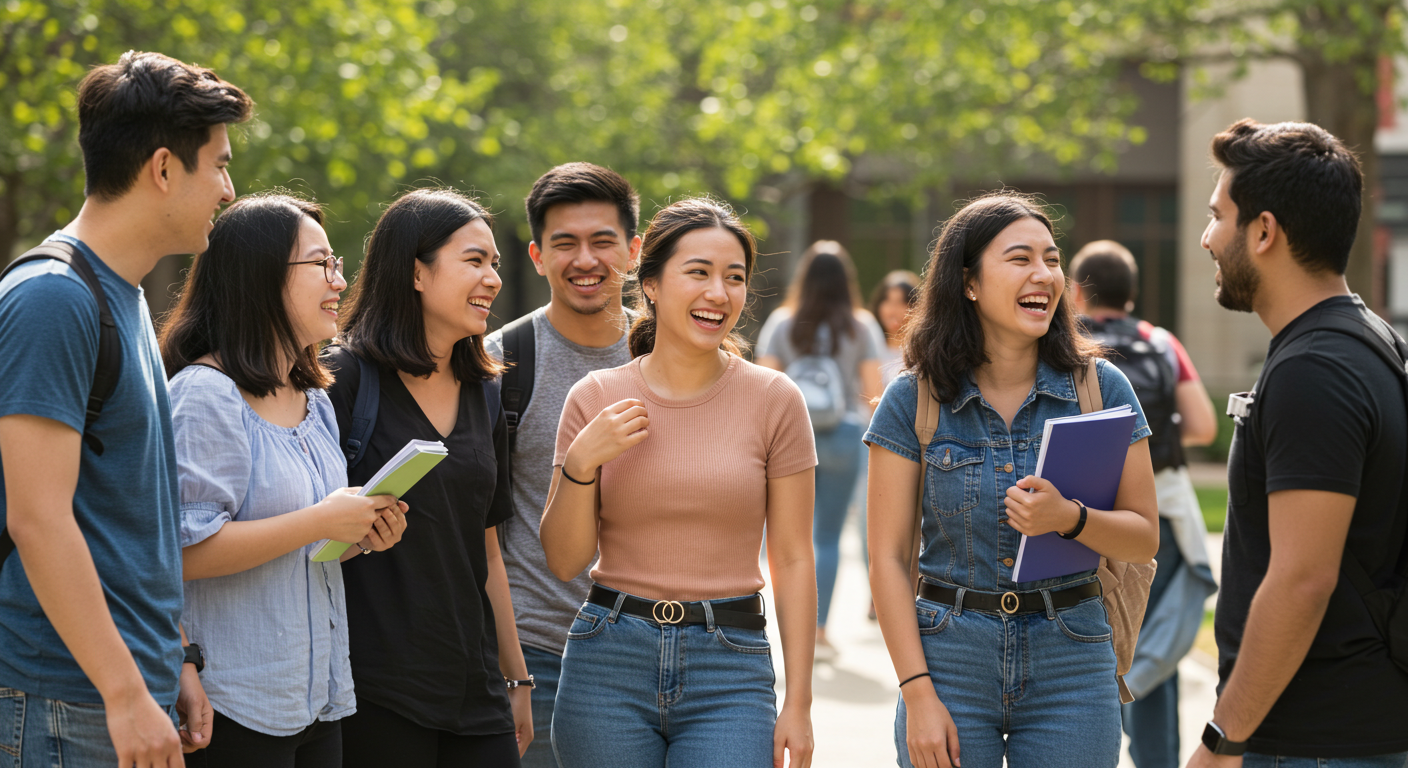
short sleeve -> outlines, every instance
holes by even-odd
[[[1345,370],[1343,362],[1309,352],[1287,356],[1259,386],[1255,406],[1265,453],[1266,493],[1290,490],[1320,490],[1358,497],[1366,460],[1378,420],[1371,405],[1375,398],[1365,387],[1364,379]]]
[[[1149,437],[1152,433],[1133,388],[1124,374],[1114,365],[1103,359],[1098,361],[1097,369],[1104,409],[1116,408],[1125,405],[1130,405],[1136,417],[1135,425],[1130,441],[1130,445]]]
[[[236,516],[247,494],[252,470],[251,448],[243,420],[244,401],[233,381],[212,369],[196,367],[184,371],[173,379],[170,388],[174,440],[177,463],[181,520],[181,546],[188,547],[207,539]]]
[[[815,446],[815,438],[804,398],[796,384],[786,377],[780,375],[775,377],[769,386],[765,403],[765,411],[768,415],[768,451],[766,459],[766,477],[771,478],[784,477],[817,466],[818,462]]]
[[[1190,381],[1200,381],[1200,377],[1190,357],[1185,348],[1177,338],[1170,333],[1168,337],[1169,344],[1176,356],[1178,363],[1178,384]]]
[[[786,337],[787,331],[791,326],[790,320],[791,316],[790,310],[779,309],[772,312],[768,317],[759,333],[755,357],[772,356],[780,359],[784,367],[791,362],[793,355],[790,343]]]
[[[90,290],[62,262],[46,260],[22,265],[4,279],[5,289],[0,296],[0,416],[26,414],[58,421],[80,432],[84,430],[86,406],[96,367],[98,340],[97,305]]]
[[[555,466],[563,465],[569,448],[579,432],[600,412],[600,387],[593,377],[589,375],[576,383],[569,392],[561,414],[553,462]]]
[[[917,463],[921,461],[922,450],[914,428],[914,422],[917,409],[918,385],[913,373],[905,372],[896,377],[886,388],[872,417],[869,428],[862,439],[868,445],[882,448]]]
[[[502,408],[496,408],[498,416],[492,431],[496,464],[496,481],[495,490],[486,514],[485,529],[492,528],[513,517],[514,513],[511,488],[511,460],[509,439],[505,414]]]

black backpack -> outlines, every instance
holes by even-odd
[[[1408,472],[1404,472],[1405,485],[1399,496],[1399,512],[1390,529],[1389,540],[1401,542],[1388,583],[1382,586],[1375,584],[1365,566],[1347,545],[1344,552],[1340,569],[1360,595],[1378,631],[1387,645],[1390,657],[1399,668],[1408,673]],[[1405,402],[1408,402],[1408,343],[1384,323],[1368,324],[1356,309],[1333,308],[1324,310],[1317,324],[1305,324],[1293,330],[1266,361],[1259,381],[1264,382],[1284,358],[1281,354],[1297,338],[1313,331],[1328,330],[1357,339],[1375,352],[1397,375],[1404,387]]]
[[[535,366],[535,338],[533,324],[533,313],[533,311],[505,325],[502,329],[502,341],[503,361],[507,368],[501,377],[501,402],[509,435],[511,452],[516,448],[516,438],[522,414],[526,412],[533,391]]]
[[[1091,337],[1114,352],[1110,361],[1124,374],[1133,387],[1152,433],[1149,444],[1154,471],[1185,465],[1176,399],[1177,375],[1166,355],[1166,348],[1144,338],[1140,332],[1137,319],[1129,317],[1100,320],[1083,317],[1081,323]]]
[[[53,259],[67,264],[75,270],[93,294],[97,305],[99,320],[98,353],[86,411],[83,441],[97,455],[101,456],[105,450],[102,442],[90,429],[100,416],[105,402],[115,390],[121,372],[122,348],[119,333],[96,274],[79,248],[63,240],[55,240],[46,242],[30,250],[9,264],[0,274],[0,280],[22,264],[36,261]],[[16,546],[6,528],[0,528],[0,568]]]

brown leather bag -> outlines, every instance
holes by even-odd
[[[1103,601],[1112,631],[1112,642],[1116,656],[1116,672],[1120,701],[1125,704],[1135,699],[1122,678],[1131,668],[1139,633],[1147,606],[1150,588],[1158,563],[1136,564],[1101,557],[1097,575],[1101,584]],[[927,448],[937,430],[941,406],[927,380],[919,379],[920,391],[916,410],[915,429],[921,448]],[[1086,369],[1073,376],[1081,413],[1088,413],[1103,409],[1103,398],[1099,388],[1096,359],[1092,358]],[[919,527],[923,517],[926,463],[921,456],[920,490],[916,512],[916,542],[920,534]],[[917,556],[919,547],[914,547],[916,555],[911,565],[911,576],[918,585]]]

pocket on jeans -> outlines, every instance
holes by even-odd
[[[1087,643],[1098,643],[1111,641],[1112,634],[1102,599],[1089,599],[1070,608],[1058,611],[1055,620],[1064,635],[1075,641]]]
[[[0,687],[0,766],[18,766],[22,739],[26,700],[24,693],[15,689]]]
[[[916,612],[919,632],[921,636],[935,635],[945,630],[949,624],[951,613],[951,607],[928,601],[919,601],[916,605]]]
[[[601,633],[609,622],[604,618],[580,609],[570,628],[567,636],[567,640],[584,640],[592,638]]]
[[[770,646],[765,630],[753,630],[734,627],[728,627],[716,626],[714,634],[723,646],[733,651],[752,654],[769,654]]]

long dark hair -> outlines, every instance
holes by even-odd
[[[957,397],[967,375],[989,361],[985,351],[984,335],[977,309],[965,296],[968,280],[980,276],[982,255],[987,246],[1010,224],[1026,218],[1036,219],[1054,234],[1054,226],[1042,203],[1034,197],[1009,191],[987,194],[967,204],[945,224],[925,269],[919,305],[911,315],[903,349],[905,367],[931,382],[940,401],[948,402]],[[1038,358],[1059,371],[1073,372],[1088,364],[1090,357],[1098,355],[1099,346],[1079,331],[1068,299],[1069,285],[1054,309],[1048,332],[1038,340]]]
[[[854,338],[858,325],[853,312],[860,307],[860,296],[854,265],[845,248],[835,241],[821,240],[811,245],[799,260],[787,302],[794,310],[789,338],[792,346],[799,355],[812,355],[821,325],[829,326],[831,346],[825,353],[834,355],[840,338]]]
[[[644,281],[658,278],[666,264],[674,254],[682,237],[692,231],[715,228],[726,230],[739,241],[745,255],[745,280],[750,282],[756,258],[756,243],[751,233],[728,205],[710,198],[701,197],[681,200],[667,206],[655,214],[643,236],[640,261],[633,276],[638,317],[630,329],[628,343],[632,357],[636,357],[653,352],[656,330],[655,307],[645,297],[642,286]],[[723,342],[722,349],[740,356],[747,347],[746,340],[734,329]]]
[[[417,261],[428,266],[436,262],[438,250],[461,228],[480,218],[492,227],[493,217],[475,201],[453,189],[420,189],[407,193],[387,207],[367,241],[365,259],[355,282],[349,290],[338,342],[356,354],[378,364],[416,377],[428,377],[437,369],[425,333],[421,294],[414,287],[414,266]],[[500,374],[504,368],[485,351],[481,335],[456,341],[451,354],[450,370],[458,381],[488,380]]]
[[[159,343],[168,379],[206,354],[217,354],[222,371],[253,397],[267,397],[286,383],[281,361],[295,360],[286,382],[300,389],[327,388],[333,380],[316,356],[318,344],[300,347],[284,301],[291,252],[297,247],[300,227],[305,216],[322,225],[323,213],[318,204],[285,194],[267,194],[242,197],[224,210],[215,221],[206,251],[195,258],[176,306],[163,321]]]

